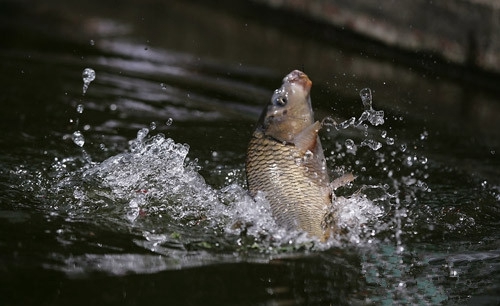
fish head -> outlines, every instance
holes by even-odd
[[[298,70],[295,70],[284,77],[281,87],[275,90],[270,102],[263,112],[259,121],[258,129],[266,135],[283,142],[291,142],[297,134],[313,123],[314,119],[311,105],[310,92],[312,83],[306,74]]]

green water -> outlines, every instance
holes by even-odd
[[[0,4],[1,57],[0,216],[0,305],[103,305],[107,304],[228,305],[390,305],[397,304],[496,305],[500,299],[500,200],[499,133],[500,103],[497,92],[452,78],[439,66],[426,70],[342,44],[335,44],[287,28],[287,18],[261,18],[255,8],[209,7],[193,2],[122,1],[119,6],[106,2],[49,1],[44,3],[7,1]],[[344,237],[322,244],[298,232],[289,233],[275,224],[265,199],[252,200],[245,191],[244,165],[246,146],[257,118],[284,75],[296,68],[304,70],[313,81],[312,100],[317,119],[329,117],[339,125],[326,125],[321,136],[331,174],[352,172],[358,177],[352,185],[337,190],[340,223],[349,231]],[[367,121],[357,127],[347,124],[352,116],[358,121],[364,109],[358,91],[371,88],[374,110],[384,111],[384,124],[374,125]],[[92,68],[96,74],[83,96],[83,69]]]

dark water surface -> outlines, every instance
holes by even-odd
[[[500,109],[499,92],[451,79],[428,59],[428,70],[402,65],[396,57],[390,61],[356,48],[322,41],[303,33],[286,30],[291,21],[276,15],[276,24],[259,19],[260,12],[208,7],[194,2],[160,1],[6,1],[0,2],[0,80],[2,91],[0,98],[0,305],[150,305],[296,305],[305,304],[336,305],[446,304],[497,305],[500,301]],[[357,181],[338,190],[339,224],[349,230],[346,235],[322,244],[299,233],[289,233],[275,224],[265,199],[250,199],[245,190],[244,164],[246,147],[259,113],[284,75],[296,68],[304,70],[313,81],[312,99],[318,120],[329,116],[321,137],[332,174],[354,172]],[[373,95],[373,110],[384,111],[384,123],[365,121],[356,127],[348,119],[360,120],[364,109],[358,92],[369,87]],[[96,75],[83,96],[83,69],[92,68]]]

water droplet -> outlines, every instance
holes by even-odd
[[[365,110],[361,115],[356,124],[356,126],[360,126],[363,122],[369,118],[370,114],[369,112]]]
[[[150,123],[150,128],[151,130],[155,130],[157,126],[156,121],[155,123],[154,121]]]
[[[368,125],[367,124],[363,124],[364,132],[364,136],[367,137],[368,135]]]
[[[166,122],[167,127],[168,126],[171,126],[173,122],[173,119],[172,118],[168,118]]]
[[[379,142],[371,139],[366,139],[362,141],[361,146],[367,146],[371,148],[371,149],[375,151],[381,148],[382,146],[383,145]]]
[[[394,138],[388,137],[387,136],[386,143],[389,145],[393,145],[395,141]]]
[[[85,94],[87,90],[90,83],[94,80],[96,75],[94,70],[91,68],[86,68],[83,70],[82,77],[84,83],[83,86],[83,94]]]
[[[142,140],[146,137],[149,132],[149,129],[147,128],[144,128],[140,129],[137,133],[137,140]]]
[[[459,274],[457,270],[450,270],[450,272],[449,276],[454,278],[458,277]]]
[[[372,93],[370,88],[365,88],[361,90],[360,91],[359,93],[363,104],[365,108],[365,110],[369,110],[372,109]]]
[[[428,132],[427,131],[423,131],[420,135],[420,140],[426,140],[428,136]]]
[[[426,183],[419,180],[417,183],[417,186],[421,188],[423,191],[427,191],[429,188],[427,184]]]
[[[82,74],[83,81],[86,83],[88,82],[92,82],[95,78],[95,71],[91,68],[85,68]]]
[[[387,134],[387,131],[383,130],[381,132],[381,136],[382,138],[386,138]]]
[[[345,145],[348,150],[352,150],[353,149],[355,144],[353,140],[351,139],[346,139],[345,141]]]
[[[84,110],[84,105],[82,104],[78,104],[76,110],[78,113],[82,114]]]
[[[336,126],[337,124],[335,120],[333,118],[329,117],[325,117],[321,122],[321,125],[324,126]]]
[[[401,144],[400,148],[401,152],[405,152],[407,148],[406,144]]]
[[[72,135],[72,139],[74,143],[80,147],[84,147],[83,146],[85,142],[84,136],[82,135],[80,131],[75,131]]]
[[[351,117],[351,118],[337,125],[336,124],[336,129],[345,129],[351,126],[354,126],[356,119],[355,117]]]
[[[384,111],[372,111],[370,112],[369,121],[370,123],[375,126],[382,125],[384,122]]]
[[[309,150],[307,150],[304,155],[304,157],[303,157],[305,161],[310,159],[314,157],[314,154]]]

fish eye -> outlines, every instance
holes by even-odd
[[[275,105],[280,106],[285,106],[287,103],[288,102],[287,97],[283,96],[278,96],[275,100]]]

